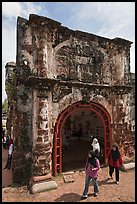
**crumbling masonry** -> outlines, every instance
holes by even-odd
[[[71,30],[57,22],[48,18],[31,14],[29,20],[19,17],[17,21],[17,56],[16,63],[14,70],[16,78],[14,88],[14,128],[13,126],[15,148],[13,162],[13,182],[26,184],[31,181],[32,185],[39,181],[52,180],[52,176],[62,173],[62,164],[63,166],[62,155],[63,147],[69,146],[72,137],[76,138],[74,134],[82,128],[83,133],[80,140],[91,142],[91,134],[95,135],[103,145],[103,163],[106,163],[108,151],[113,142],[117,142],[123,155],[130,157],[134,156],[135,142],[135,81],[134,74],[130,72],[130,47],[132,42],[119,38],[110,39],[79,31]],[[10,62],[5,68],[10,69]],[[96,120],[95,124],[91,123]]]

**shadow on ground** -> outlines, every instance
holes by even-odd
[[[100,181],[98,181],[98,184],[99,186],[104,185],[109,185],[117,183],[113,180],[108,178]]]
[[[58,202],[62,202],[60,201],[65,202],[76,202],[81,200],[81,195],[79,195],[76,193],[66,193],[68,194],[64,194],[60,196],[60,197],[53,201]]]

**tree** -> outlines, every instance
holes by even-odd
[[[8,111],[8,100],[6,98],[2,104],[2,115],[6,116]]]

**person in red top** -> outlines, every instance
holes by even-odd
[[[111,178],[112,180],[113,178],[112,176],[114,171],[115,169],[116,184],[120,183],[119,182],[119,168],[122,163],[122,158],[119,151],[117,144],[115,144],[117,143],[113,144],[111,149],[110,150],[108,154],[108,158],[109,170],[109,174]]]
[[[13,140],[11,136],[10,137],[8,146],[9,148],[12,143],[13,145]]]

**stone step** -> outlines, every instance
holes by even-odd
[[[128,170],[135,168],[135,162],[129,162],[131,163],[126,163],[122,165],[121,165],[120,169],[121,171],[125,171],[126,172]]]
[[[61,174],[65,175],[69,175],[74,174],[74,171],[70,171],[68,172],[64,172]]]

